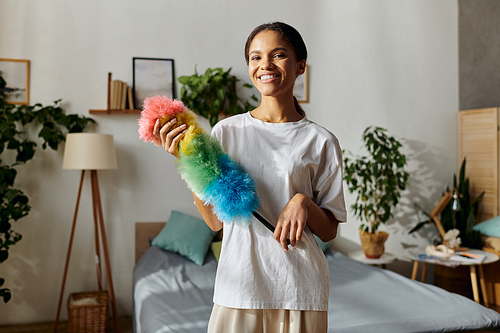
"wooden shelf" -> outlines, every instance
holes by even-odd
[[[140,114],[142,110],[138,109],[111,109],[111,90],[112,74],[110,71],[108,74],[107,99],[107,109],[90,109],[89,112],[91,114]]]
[[[126,109],[122,110],[116,109],[109,109],[111,110],[105,109],[93,109],[89,110],[90,115],[91,114],[141,114],[139,113],[143,110],[137,109]]]

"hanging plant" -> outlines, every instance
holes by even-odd
[[[65,132],[82,132],[90,122],[95,123],[93,119],[74,114],[66,115],[60,105],[61,100],[54,101],[54,105],[45,106],[41,104],[17,106],[6,102],[4,90],[7,85],[0,72],[0,158],[9,150],[15,153],[15,163],[6,163],[0,159],[0,264],[8,260],[10,247],[22,240],[22,235],[12,229],[12,223],[28,215],[31,208],[28,197],[19,189],[15,188],[15,181],[17,174],[16,167],[26,163],[34,157],[38,145],[27,136],[26,131],[28,126],[40,128],[38,135],[43,141],[42,149],[49,147],[54,150],[58,149],[60,143],[65,141]],[[4,278],[0,278],[0,296],[6,304],[11,298],[11,291],[6,288],[1,288],[5,282]]]

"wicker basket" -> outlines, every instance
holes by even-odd
[[[68,302],[68,332],[73,333],[82,332],[105,333],[108,319],[108,313],[109,297],[107,291],[93,291],[91,292],[71,293]],[[71,304],[74,302],[85,298],[93,298],[97,300],[98,304],[91,304],[79,305]]]

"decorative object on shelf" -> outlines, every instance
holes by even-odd
[[[17,174],[16,168],[34,158],[37,146],[36,142],[29,139],[27,133],[31,133],[28,128],[35,130],[39,128],[38,137],[43,140],[42,148],[46,150],[47,146],[56,151],[60,143],[65,140],[65,131],[72,132],[81,132],[86,128],[89,122],[94,122],[93,119],[73,114],[66,115],[60,105],[60,100],[56,101],[54,105],[44,106],[37,104],[33,106],[7,104],[3,90],[7,84],[0,74],[0,202],[0,264],[8,260],[10,247],[19,242],[23,236],[12,229],[12,223],[28,215],[31,209],[28,197],[19,189],[15,188],[15,182]],[[0,297],[6,303],[12,298],[9,288],[0,288]],[[0,278],[0,287],[5,284],[5,279]]]
[[[185,106],[199,115],[209,120],[211,126],[214,126],[219,120],[219,116],[221,113],[227,116],[242,113],[256,108],[246,99],[238,96],[236,85],[240,80],[230,74],[231,68],[225,71],[221,68],[207,69],[203,75],[198,74],[195,67],[195,74],[188,76],[181,76],[178,80],[182,85],[180,97]],[[254,87],[247,83],[243,83],[242,87],[251,89]],[[258,98],[253,94],[250,99],[258,103]]]
[[[135,113],[140,113],[142,110],[135,109],[133,97],[132,88],[128,86],[125,82],[118,80],[112,80],[112,72],[108,73],[107,92],[107,105],[106,109],[93,109],[89,110],[89,113],[94,114],[113,114],[118,113],[122,114]],[[128,105],[128,109],[126,108]]]
[[[96,265],[98,286],[99,292],[103,289],[102,284],[101,253],[99,245],[99,238],[101,239],[106,271],[109,293],[116,332],[119,332],[117,312],[112,275],[107,243],[98,179],[97,170],[116,169],[117,167],[116,154],[112,135],[89,133],[76,133],[67,135],[63,161],[63,169],[76,170],[81,170],[80,182],[68,249],[55,324],[55,333],[57,330],[65,286],[72,248],[81,194],[86,170],[90,170],[93,214],[94,218],[94,238]]]
[[[387,130],[382,128],[369,126],[363,133],[362,138],[369,155],[351,159],[344,153],[344,179],[348,186],[350,193],[357,193],[356,201],[350,206],[356,216],[361,219],[360,235],[365,255],[369,258],[378,258],[384,253],[384,243],[388,236],[385,232],[378,231],[379,226],[389,220],[393,215],[393,209],[398,203],[401,196],[401,191],[405,190],[409,182],[409,173],[404,170],[407,162],[406,157],[400,150],[403,145],[395,138],[386,134]],[[363,245],[365,241],[374,241],[373,245]]]
[[[471,198],[469,190],[469,179],[465,177],[466,167],[466,159],[464,158],[460,166],[458,182],[455,174],[453,178],[453,188],[446,191],[441,198],[436,206],[430,214],[426,213],[421,207],[415,204],[428,218],[426,220],[419,223],[408,232],[412,233],[418,230],[426,224],[429,223],[433,224],[438,230],[438,235],[434,245],[442,244],[456,250],[459,248],[456,244],[450,245],[450,240],[447,240],[447,233],[451,230],[456,230],[460,236],[460,245],[467,248],[481,248],[481,237],[480,233],[474,229],[479,209],[479,205],[484,194],[484,190],[475,200]]]
[[[146,58],[133,57],[133,87],[134,103],[135,107],[142,109],[142,103],[145,98],[157,95],[165,95],[172,99],[175,98],[174,79],[174,59]]]
[[[10,104],[25,105],[29,105],[30,62],[29,60],[11,59],[4,59],[0,58],[0,73],[4,80],[9,83],[0,88],[4,94],[4,101]]]
[[[306,65],[305,72],[301,75],[296,78],[293,93],[299,103],[308,103],[309,101],[309,67],[310,66]]]

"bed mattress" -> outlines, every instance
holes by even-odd
[[[463,296],[451,293],[435,286],[411,280],[391,271],[369,266],[353,260],[337,252],[329,250],[325,254],[329,263],[330,277],[329,312],[329,333],[338,332],[384,332],[388,333],[417,332],[449,332],[488,329],[500,328],[500,314],[484,307]],[[203,266],[198,266],[181,255],[157,248],[151,247],[138,262],[134,270],[134,330],[138,333],[206,333],[212,306],[213,289],[217,264],[213,255],[209,253]]]

